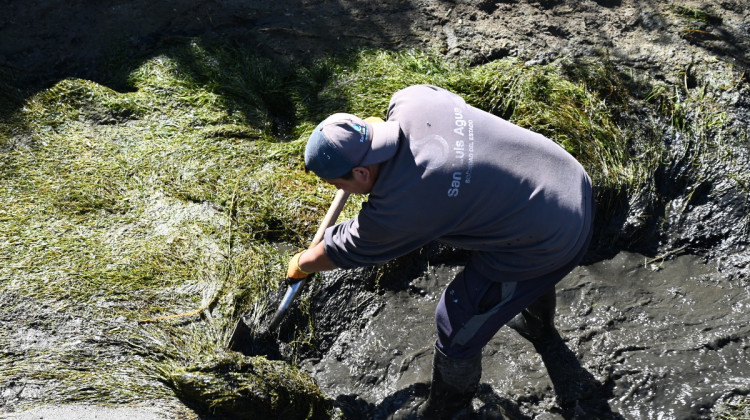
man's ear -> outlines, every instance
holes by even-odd
[[[368,182],[372,174],[369,168],[363,166],[359,166],[352,169],[352,173],[355,179],[356,180],[360,182]]]

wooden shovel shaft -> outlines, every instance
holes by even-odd
[[[349,193],[342,190],[338,190],[330,207],[319,227],[308,249],[315,247],[323,238],[326,229],[334,224],[338,218],[349,196]]]
[[[338,190],[330,207],[312,241],[308,249],[313,248],[324,238],[325,230],[336,222],[348,198],[349,193],[342,190]],[[280,323],[294,299],[305,282],[305,278],[289,285],[285,294],[267,330],[275,330]]]

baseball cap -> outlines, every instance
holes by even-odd
[[[351,114],[345,113],[336,113],[323,120],[313,131],[307,143],[305,153],[305,166],[321,178],[328,179],[341,177],[357,166],[364,166],[383,162],[394,156],[397,150],[400,129],[398,123],[394,121],[371,123]]]

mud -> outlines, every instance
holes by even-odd
[[[558,307],[557,326],[561,338],[551,346],[538,348],[510,329],[504,327],[484,349],[482,385],[473,405],[479,418],[532,419],[543,414],[550,418],[652,419],[657,418],[711,418],[713,408],[750,392],[750,290],[723,275],[721,265],[688,254],[666,261],[655,261],[638,253],[620,252],[612,258],[577,268],[558,285]],[[301,364],[336,401],[345,418],[385,418],[414,399],[427,394],[435,336],[434,311],[443,289],[462,266],[453,264],[442,264],[430,267],[407,283],[389,285],[380,290],[362,291],[350,296],[342,314],[334,311],[322,313],[316,321],[323,326],[333,317],[348,327],[335,337],[328,331],[320,336],[321,356],[308,358]],[[338,293],[349,275],[337,274],[329,276],[314,299],[320,301],[334,290]],[[355,306],[360,315],[351,319],[347,316]]]
[[[721,98],[727,117],[726,135],[735,143],[732,161],[705,162],[701,169],[682,164],[659,168],[650,190],[637,197],[625,197],[623,208],[598,220],[602,233],[586,262],[558,285],[558,326],[560,338],[554,348],[536,348],[515,333],[503,328],[485,350],[482,385],[474,404],[481,416],[498,418],[600,418],[655,419],[711,418],[722,404],[750,394],[750,254],[748,250],[748,187],[737,183],[732,175],[747,168],[750,103],[746,94]],[[226,38],[271,55],[310,61],[325,54],[361,46],[393,49],[433,47],[445,55],[479,63],[510,56],[540,65],[561,57],[605,57],[624,70],[654,79],[696,88],[720,74],[745,72],[750,64],[750,10],[743,0],[707,2],[682,0],[667,4],[656,0],[606,0],[571,2],[543,0],[505,1],[324,2],[318,0],[174,2],[135,0],[108,6],[81,0],[8,3],[0,19],[0,67],[32,92],[68,77],[85,77],[117,89],[127,89],[128,67],[117,67],[117,54],[147,57],[174,37]],[[332,273],[308,289],[304,301],[316,315],[311,321],[296,312],[282,325],[280,357],[299,362],[316,380],[346,418],[383,418],[427,390],[434,334],[433,311],[443,287],[460,267],[460,255],[443,250],[402,259],[388,266],[384,278],[371,269]],[[314,343],[287,349],[297,321],[310,321],[316,326]],[[0,386],[0,408],[34,398],[5,383]],[[46,338],[35,335],[33,325],[16,340],[19,349]],[[707,9],[708,19],[689,19],[674,10]],[[675,154],[690,140],[664,134]],[[6,102],[20,101],[14,92]]]

